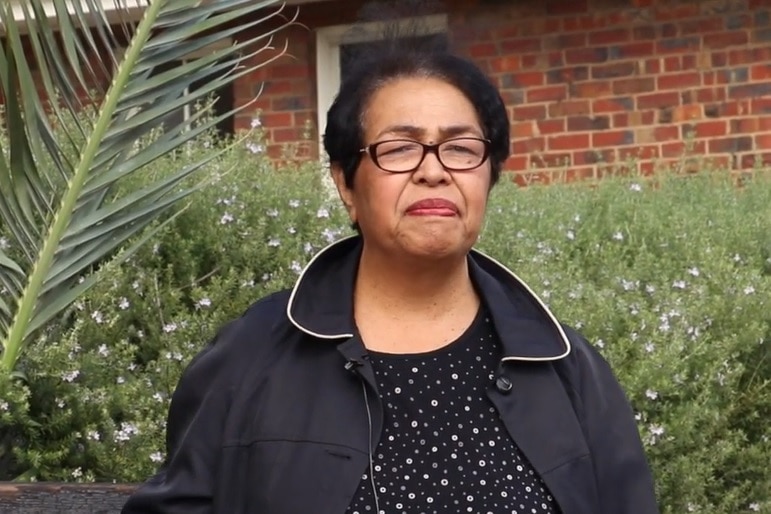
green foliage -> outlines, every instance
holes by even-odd
[[[771,183],[760,175],[738,189],[726,175],[707,171],[687,178],[662,175],[652,181],[634,177],[608,179],[594,186],[566,185],[519,189],[506,180],[493,191],[486,227],[478,247],[511,268],[540,294],[562,320],[583,332],[608,358],[631,399],[656,478],[659,497],[664,514],[771,512],[771,424],[771,224]],[[153,473],[163,456],[164,423],[170,396],[183,368],[223,323],[239,315],[256,299],[292,284],[313,253],[348,231],[346,217],[315,166],[277,170],[259,153],[256,139],[223,154],[206,169],[214,183],[194,196],[188,208],[124,265],[105,267],[105,277],[28,348],[19,364],[27,381],[4,379],[0,384],[0,420],[5,454],[0,455],[1,473],[32,480],[141,481]],[[154,163],[152,172],[162,177],[222,143],[207,139]]]

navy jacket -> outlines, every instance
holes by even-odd
[[[353,317],[353,287],[362,240],[355,237],[334,244],[314,258],[291,291],[279,292],[256,303],[240,318],[227,325],[185,370],[172,399],[167,426],[168,458],[158,473],[139,489],[124,506],[123,514],[141,513],[296,514],[344,514],[368,466],[370,455],[379,442],[384,412],[363,343],[356,334]],[[504,354],[488,394],[513,439],[540,474],[564,514],[658,514],[653,483],[630,406],[605,360],[578,334],[561,325],[527,286],[506,268],[475,250],[469,254],[470,275],[493,320]]]

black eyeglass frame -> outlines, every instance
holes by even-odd
[[[375,142],[370,144],[359,150],[359,152],[368,154],[374,164],[383,171],[394,174],[411,173],[417,170],[421,165],[425,159],[428,153],[433,153],[436,157],[438,161],[446,170],[451,171],[459,172],[472,170],[482,165],[489,157],[491,149],[491,142],[489,139],[473,137],[456,137],[439,142],[435,144],[427,144],[411,139],[393,139]],[[399,171],[393,171],[382,167],[378,160],[376,151],[378,146],[387,143],[399,142],[400,141],[407,142],[420,145],[423,149],[423,153],[416,166],[410,169]],[[459,140],[473,140],[482,142],[484,145],[484,152],[479,163],[473,166],[460,168],[450,167],[443,162],[439,152],[439,147],[449,142]]]

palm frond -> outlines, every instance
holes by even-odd
[[[274,38],[295,19],[285,16],[282,7],[269,9],[275,0],[147,0],[142,19],[134,27],[109,19],[101,0],[25,0],[21,5],[24,21],[16,23],[11,5],[5,2],[0,8],[0,97],[5,98],[4,124],[8,134],[7,148],[0,139],[0,225],[13,244],[14,255],[0,251],[0,317],[1,365],[11,373],[25,344],[97,281],[99,264],[124,261],[159,228],[147,229],[205,183],[203,179],[187,180],[214,158],[213,154],[129,193],[116,197],[116,187],[159,157],[195,139],[235,110],[213,119],[186,120],[169,127],[165,114],[202,101],[211,93],[282,55],[287,47],[273,48]],[[226,38],[236,38],[239,42],[198,57],[188,57],[198,50]],[[117,18],[129,19],[127,0],[114,0]],[[57,25],[45,14],[45,4],[53,4]],[[119,55],[118,43],[131,33],[129,46]],[[190,91],[189,84],[206,77],[206,86]],[[184,64],[159,73],[155,72],[183,58]],[[166,126],[161,137],[148,138],[162,123]],[[83,118],[84,110],[94,115]],[[258,34],[244,39],[244,33]]]

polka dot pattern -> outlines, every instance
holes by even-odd
[[[381,514],[439,514],[454,513],[559,514],[558,507],[545,485],[511,439],[486,393],[493,381],[499,357],[499,346],[493,326],[482,310],[465,334],[451,344],[433,352],[410,355],[371,354],[371,358],[385,410],[384,430],[374,456],[374,475]],[[375,504],[369,472],[364,475],[347,514],[375,514]]]

